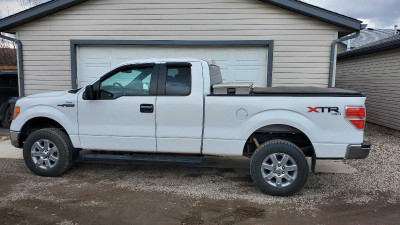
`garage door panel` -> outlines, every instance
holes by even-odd
[[[109,50],[107,49],[91,48],[90,50],[86,51],[86,59],[89,60],[101,60],[106,61],[110,58],[106,56],[108,56]]]
[[[168,54],[167,57],[180,58],[186,57],[187,58],[200,58],[200,57],[205,55],[206,53],[207,52],[203,49],[189,47],[187,48],[186,48],[178,50],[175,48],[171,48],[168,50]]]
[[[236,69],[234,75],[235,73],[235,80],[240,81],[247,81],[258,82],[260,74],[260,71],[257,69]]]
[[[229,73],[229,68],[220,67],[221,73],[222,74],[229,74],[230,72]],[[229,80],[227,80],[228,76],[224,75],[226,76],[221,77],[224,79],[222,79],[224,83],[227,82],[229,82]]]
[[[230,46],[181,46],[177,47],[163,46],[80,46],[78,49],[78,86],[82,87],[92,80],[101,75],[111,68],[116,66],[121,63],[137,59],[152,58],[185,58],[212,59],[221,67],[221,71],[224,82],[245,81],[249,81],[254,82],[255,86],[266,86],[266,68],[268,47]]]
[[[259,62],[266,59],[266,54],[259,54],[264,52],[257,49],[246,49],[239,51],[235,51],[234,57],[235,55],[235,60],[239,61],[252,62]]]
[[[81,76],[78,76],[78,86],[81,87],[89,83],[98,77],[102,75],[111,68],[109,64],[81,64],[81,66],[79,66],[79,73],[77,73]]]
[[[208,47],[201,50],[201,55],[199,56],[204,58],[204,57],[212,59],[216,61],[224,62],[228,62],[231,60],[231,56],[230,56],[232,52],[231,49],[224,49]]]
[[[84,48],[79,48],[80,56],[81,54],[80,60],[82,60],[82,63],[92,63],[96,64],[100,63],[109,63],[109,54],[110,50],[108,48],[96,47],[82,47]]]

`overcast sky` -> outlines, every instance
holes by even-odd
[[[302,0],[305,2],[342,14],[348,16],[361,20],[365,23],[369,24],[368,28],[387,28],[392,29],[394,24],[400,25],[400,0]],[[21,8],[20,2],[23,1],[44,2],[48,0],[0,0],[0,18],[7,16],[10,12],[13,13],[18,12]]]
[[[400,0],[302,0],[305,2],[342,14],[348,16],[361,20],[368,25],[369,28],[387,28],[391,29],[395,24],[400,26]]]
[[[22,10],[41,3],[48,1],[49,0],[0,0],[0,18],[2,18],[8,16],[8,15],[16,13]]]

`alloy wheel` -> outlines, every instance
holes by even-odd
[[[41,140],[36,141],[33,145],[31,149],[31,155],[32,159],[36,166],[41,168],[44,169],[50,169],[54,167],[57,163],[59,158],[59,152],[57,147],[54,143],[49,140],[45,139],[41,139]]]
[[[264,160],[261,166],[261,170],[264,180],[270,185],[274,187],[281,188],[286,187],[290,185],[294,182],[297,177],[298,172],[298,168],[296,163],[294,159],[288,155],[283,153],[274,153],[267,156]]]

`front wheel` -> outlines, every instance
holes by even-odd
[[[47,176],[52,177],[61,175],[65,172],[71,167],[72,163],[72,156],[73,148],[69,138],[62,130],[53,128],[47,128],[45,129],[38,130],[29,135],[24,144],[23,150],[23,154],[25,163],[30,170],[34,173],[41,176]]]
[[[292,195],[299,191],[305,184],[307,180],[309,171],[308,163],[304,154],[298,147],[289,141],[281,140],[272,140],[263,144],[256,150],[251,159],[250,171],[253,181],[261,190],[263,192],[270,195],[279,196],[287,196]]]

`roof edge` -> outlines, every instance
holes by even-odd
[[[357,49],[345,52],[338,54],[337,59],[339,60],[353,57],[380,52],[384,51],[389,50],[400,48],[400,39],[397,39],[390,41],[379,44]]]
[[[292,11],[329,23],[341,27],[354,31],[362,30],[362,22],[356,19],[339,14],[319,7],[296,0],[258,0],[267,3]],[[87,1],[89,0],[54,0],[36,6],[4,18],[0,20],[0,31],[5,31],[19,26],[43,17],[50,15],[63,10]]]
[[[258,0],[260,1],[284,8],[288,10],[296,12],[331,24],[348,29],[354,31],[358,31],[363,29],[362,21],[331,11],[303,2],[296,0]]]
[[[89,0],[52,0],[28,9],[9,16],[4,18],[0,20],[0,31],[4,32],[8,30],[44,17],[55,13],[71,7],[87,1]]]

